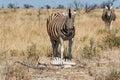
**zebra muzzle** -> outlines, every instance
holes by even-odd
[[[68,36],[71,36],[74,32],[74,30],[70,29],[72,30],[68,30]]]

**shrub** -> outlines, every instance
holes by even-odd
[[[94,41],[93,38],[91,38],[88,46],[87,44],[83,49],[83,57],[91,59],[89,58],[91,58],[96,55],[97,50],[97,46],[96,46]]]
[[[106,69],[103,73],[103,71],[98,74],[95,78],[95,80],[120,80],[120,71],[115,68],[110,68],[112,69]]]
[[[31,44],[33,45],[28,46],[27,53],[27,59],[26,62],[25,60],[26,64],[35,65],[39,58],[39,54],[36,48],[36,44]]]
[[[115,47],[119,47],[120,45],[120,37],[118,36],[116,36],[116,35],[118,31],[112,31],[114,32],[110,31],[107,36],[103,39],[104,46],[107,48],[113,49],[111,48]]]

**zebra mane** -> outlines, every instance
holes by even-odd
[[[69,18],[71,18],[72,14],[71,15],[71,11],[70,8],[68,14]]]

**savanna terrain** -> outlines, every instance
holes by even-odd
[[[52,52],[51,45],[48,34],[47,33],[46,24],[46,20],[48,16],[52,13],[57,12],[62,12],[66,13],[67,11],[68,10],[56,9],[48,9],[50,10],[44,9],[0,9],[0,80],[120,80],[120,14],[120,10],[118,9],[115,10],[117,17],[115,22],[113,22],[113,28],[111,31],[105,27],[104,23],[101,18],[102,13],[103,9],[97,9],[92,11],[88,13],[85,13],[84,10],[80,10],[77,14],[75,18],[75,23],[76,33],[74,38],[74,42],[72,48],[73,59],[76,61],[77,65],[72,67],[73,68],[55,68],[35,69],[16,63],[18,61],[23,62],[27,64],[35,66],[37,65],[39,60],[43,59],[47,59],[49,61]],[[65,52],[64,56],[67,56],[67,47],[68,49],[67,42],[68,44],[67,40],[65,43]]]

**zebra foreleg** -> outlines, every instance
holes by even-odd
[[[73,41],[74,40],[70,39],[69,42],[68,55],[68,59],[71,59],[72,58],[72,54],[71,54]]]
[[[111,21],[110,24],[110,30],[112,30],[112,25],[113,21]]]
[[[63,59],[64,47],[64,41],[60,36],[60,40],[61,48],[61,59]]]
[[[56,41],[55,45],[56,57],[58,57],[58,50],[59,42]]]

